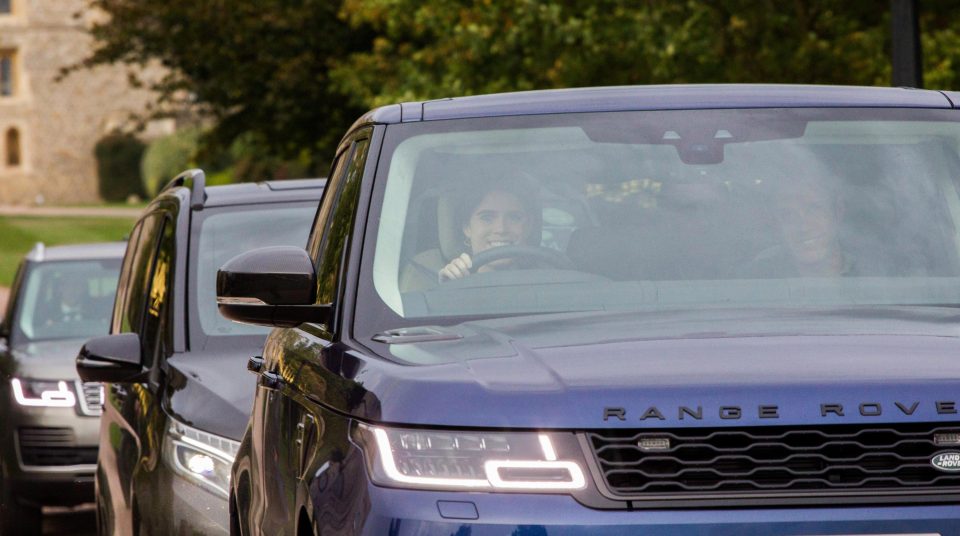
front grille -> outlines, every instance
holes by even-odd
[[[17,430],[18,445],[21,461],[24,466],[66,466],[96,464],[97,460],[97,447],[76,447],[73,430],[69,428],[31,427],[22,427]]]
[[[93,447],[85,448],[51,448],[47,449],[41,448],[26,449],[21,451],[21,456],[24,466],[47,467],[65,466],[86,465],[95,465],[97,462],[97,448]]]
[[[656,495],[698,495],[784,492],[814,493],[826,491],[866,492],[873,493],[882,490],[939,490],[960,485],[960,473],[943,472],[930,465],[934,453],[952,449],[934,444],[934,434],[959,433],[960,427],[928,424],[888,426],[771,427],[730,429],[675,429],[659,431],[617,430],[587,433],[587,438],[593,450],[606,487],[616,496],[640,499]]]
[[[21,427],[17,429],[19,442],[21,448],[26,448],[67,447],[75,445],[75,438],[73,430],[69,428],[35,427]]]
[[[103,393],[103,387],[101,383],[97,382],[85,382],[80,384],[80,406],[81,412],[85,415],[102,415]]]

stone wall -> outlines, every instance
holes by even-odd
[[[132,90],[127,83],[127,67],[112,66],[74,72],[61,81],[55,81],[61,68],[83,59],[89,52],[93,40],[84,29],[94,15],[86,9],[86,0],[14,0],[12,15],[0,15],[0,52],[15,50],[15,95],[0,98],[0,204],[33,204],[41,196],[46,203],[91,202],[98,200],[94,146],[101,137],[115,128],[129,126],[130,115],[141,112],[152,96],[144,90]],[[4,134],[12,127],[20,131],[21,161],[19,166],[7,166]]]

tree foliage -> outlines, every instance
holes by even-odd
[[[121,62],[138,66],[162,65],[165,74],[157,80],[140,80],[160,92],[160,107],[175,108],[184,100],[212,118],[215,126],[208,139],[225,148],[239,136],[253,137],[275,155],[297,157],[305,150],[325,160],[344,129],[362,110],[350,107],[342,95],[330,89],[328,62],[357,48],[369,40],[359,31],[346,27],[338,18],[339,2],[326,0],[91,0],[90,5],[108,15],[91,27],[96,49],[82,66]]]
[[[94,151],[97,163],[99,194],[105,201],[124,201],[132,195],[142,198],[145,193],[141,179],[139,163],[144,152],[144,144],[133,135],[122,133],[112,133],[102,138],[96,143]]]
[[[746,82],[890,85],[890,0],[867,2],[830,0],[416,0],[91,0],[91,4],[110,15],[92,29],[98,46],[86,65],[121,61],[145,66],[156,60],[169,71],[156,86],[168,103],[185,96],[215,119],[214,139],[226,146],[240,138],[250,147],[300,162],[330,159],[333,145],[353,119],[366,108],[393,102],[504,91],[629,84]],[[921,1],[925,75],[928,87],[960,89],[960,0]]]
[[[353,54],[348,61],[338,65],[335,78],[344,92],[361,95],[364,102],[382,103],[401,99],[430,98],[463,94],[563,87],[630,84],[733,82],[886,84],[888,74],[889,19],[883,4],[838,0],[757,1],[753,0],[684,1],[672,0],[578,0],[544,2],[535,0],[435,0],[426,4],[413,0],[346,0],[344,14],[354,27],[371,26],[377,35],[370,50]]]

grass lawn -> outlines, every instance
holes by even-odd
[[[0,286],[8,287],[11,283],[20,260],[36,243],[42,241],[47,246],[67,244],[124,240],[133,225],[134,219],[110,217],[99,218],[95,217],[42,217],[20,216],[0,216]]]

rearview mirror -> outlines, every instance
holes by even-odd
[[[217,272],[217,302],[221,315],[235,321],[258,325],[282,327],[293,327],[305,322],[329,323],[332,309],[330,304],[315,304],[316,276],[312,260],[302,248],[287,246],[275,246],[253,250],[234,257],[225,263]]]
[[[94,338],[87,341],[80,350],[76,360],[76,368],[81,379],[85,382],[131,383],[142,381],[145,377],[145,371],[142,365],[141,343],[139,337],[136,333],[123,333]]]

